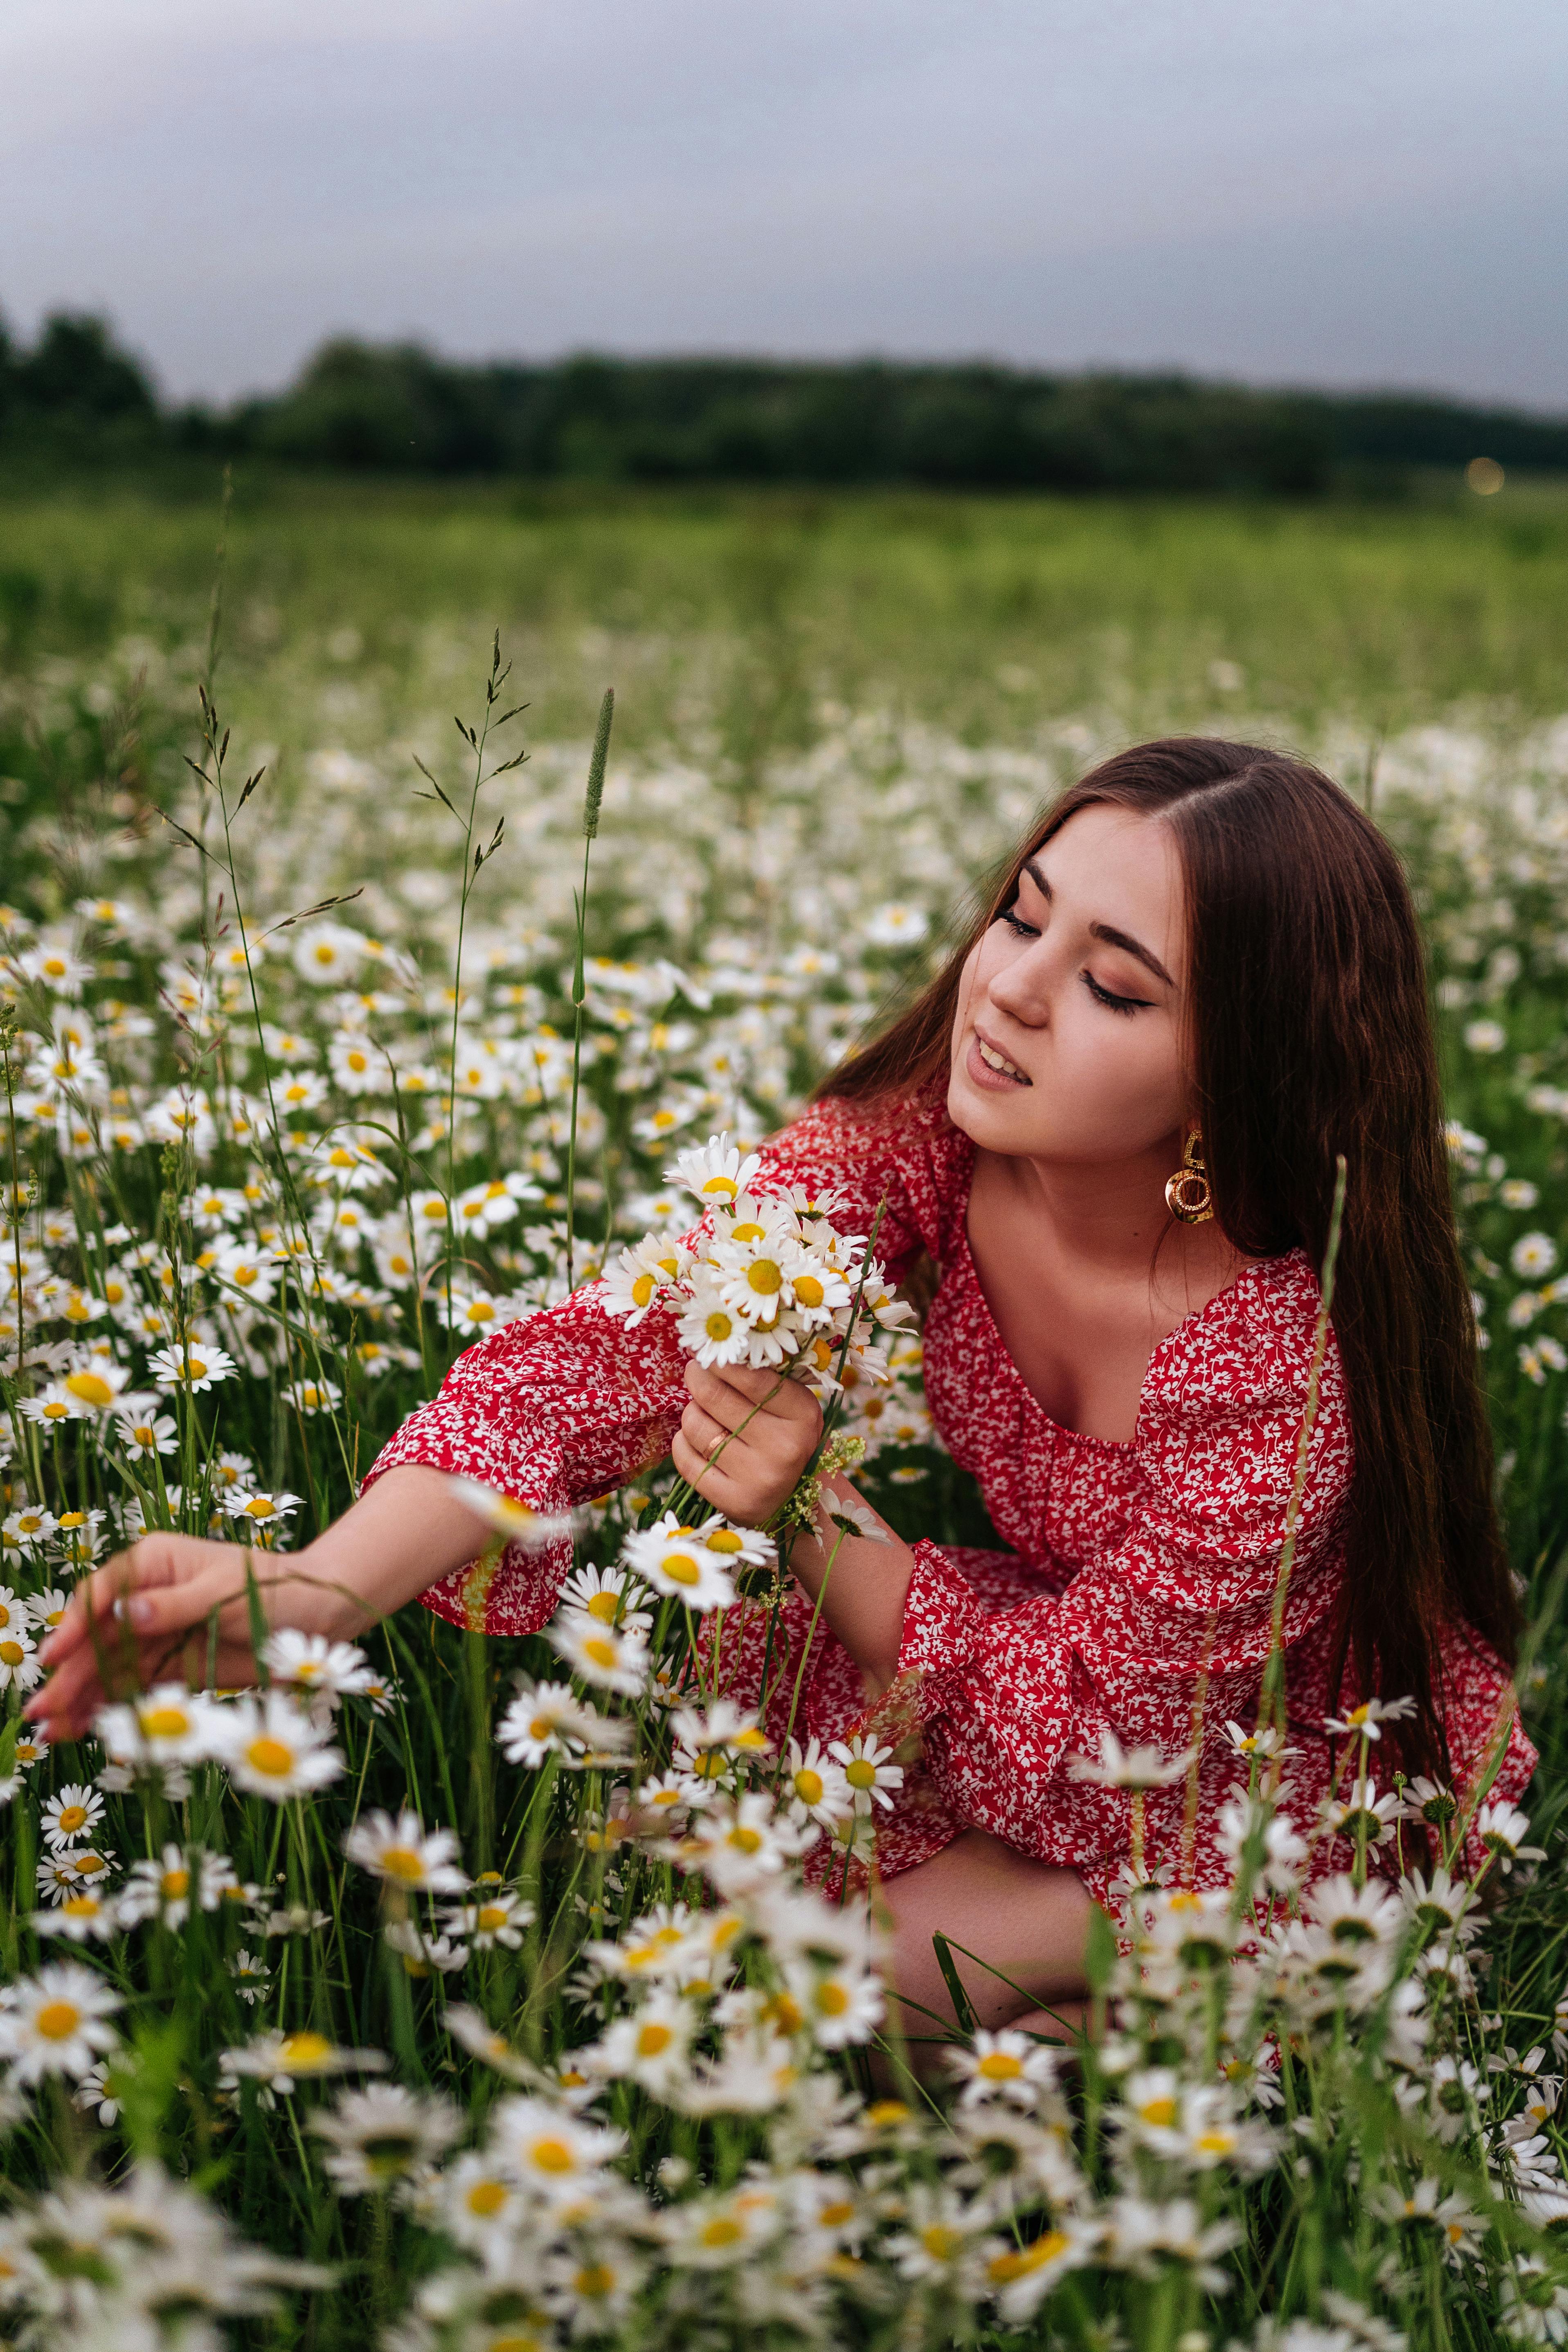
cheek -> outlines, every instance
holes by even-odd
[[[1063,1024],[1063,1061],[1070,1061],[1072,1076],[1084,1085],[1087,1097],[1107,1117],[1159,1134],[1176,1121],[1184,1097],[1183,1077],[1174,1039],[1168,1024],[1114,1016],[1089,1006],[1083,1014]]]
[[[972,950],[963,966],[956,1001],[953,1026],[950,1045],[952,1055],[956,1057],[966,1024],[978,994],[983,989],[989,975],[989,967],[995,960],[994,955],[988,956],[993,936],[988,931]]]

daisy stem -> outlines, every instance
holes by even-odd
[[[840,1529],[826,1563],[803,1645],[800,1663],[796,1672],[789,1716],[784,1737],[784,1747],[787,1747],[793,1735],[805,1674],[816,1630],[821,1612],[833,1567],[846,1537],[846,1530]]]
[[[575,953],[573,989],[574,1022],[573,1072],[566,1186],[566,1276],[568,1289],[574,1287],[575,1198],[578,1113],[585,994],[584,966],[585,929],[591,847],[598,829],[606,760],[614,713],[614,689],[607,687],[602,699],[590,764],[584,812],[584,858],[581,893],[574,893],[576,916]]]
[[[1355,1845],[1356,1849],[1352,1875],[1354,1885],[1359,1890],[1365,1886],[1368,1825],[1366,1774],[1370,1747],[1369,1731],[1363,1727],[1360,1738],[1356,1777],[1362,1792],[1362,1801],[1358,1807],[1356,1818]]]

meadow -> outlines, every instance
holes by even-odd
[[[549,2346],[1068,2344],[1090,2352],[1346,2352],[1568,2341],[1560,2094],[1568,2042],[1561,1559],[1568,1529],[1568,499],[1549,486],[1389,508],[395,488],[253,477],[221,514],[210,482],[16,487],[0,508],[4,1406],[0,1918],[0,2336],[40,2347],[387,2346],[390,2352],[517,2352]],[[596,1501],[565,1531],[498,1521],[497,1541],[574,1543],[574,1582],[545,1635],[492,1638],[410,1608],[346,1651],[275,1643],[259,1698],[126,1691],[91,1744],[53,1754],[26,1738],[17,1711],[75,1578],[144,1528],[216,1530],[271,1553],[306,1544],[462,1348],[695,1220],[670,1164],[719,1131],[744,1149],[772,1129],[883,1002],[926,971],[965,895],[1053,790],[1121,742],[1193,729],[1289,744],[1322,760],[1386,825],[1409,863],[1429,932],[1455,1170],[1512,1550],[1531,1618],[1519,1697],[1543,1759],[1528,1810],[1379,1785],[1375,1724],[1348,1741],[1339,1816],[1292,1824],[1267,1736],[1238,1752],[1235,1888],[1200,1902],[1162,1854],[1096,1946],[1094,2031],[1070,2063],[1016,2037],[968,2036],[935,2085],[905,2073],[877,1985],[877,1921],[799,1883],[812,1841],[868,1852],[886,1755],[766,1754],[723,1699],[651,1520],[671,1474]],[[869,1338],[840,1309],[841,1434],[864,1445],[867,1491],[902,1530],[983,1540],[980,1499],[934,1442],[910,1330],[884,1330],[890,1381],[854,1376]],[[720,1528],[702,1589],[722,1613],[771,1575],[752,1535]],[[584,840],[595,722],[605,686],[617,697],[595,836]],[[1403,1850],[1401,1805],[1426,1806],[1447,1867],[1418,1870]],[[1299,1896],[1293,1853],[1337,1839],[1332,1897]]]

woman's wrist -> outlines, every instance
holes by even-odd
[[[791,1554],[791,1567],[810,1599],[820,1599],[823,1619],[873,1685],[884,1689],[896,1675],[901,1644],[904,1605],[916,1564],[913,1551],[866,1506],[846,1480],[836,1477],[825,1489],[815,1529],[803,1532]]]
[[[268,1621],[337,1640],[359,1641],[372,1626],[482,1553],[492,1535],[481,1518],[457,1496],[450,1477],[426,1465],[397,1465],[369,1487],[353,1507],[286,1565],[280,1561],[268,1607]]]

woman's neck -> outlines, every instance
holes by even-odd
[[[983,1190],[1014,1218],[1026,1220],[1041,1249],[1090,1277],[1146,1280],[1154,1249],[1202,1288],[1230,1280],[1243,1262],[1213,1219],[1198,1226],[1173,1223],[1165,1196],[1165,1182],[1181,1162],[1181,1140],[1173,1138],[1167,1144],[1126,1159],[1091,1163],[976,1153],[986,1165]]]
[[[1047,1415],[1061,1427],[1120,1444],[1131,1440],[1150,1354],[1163,1338],[1234,1281],[1245,1264],[1213,1220],[1197,1226],[1173,1222],[1163,1197],[1164,1180],[1179,1161],[1179,1153],[1087,1166],[1009,1158],[978,1151],[966,1219],[970,1255],[984,1295],[1014,1365]]]

